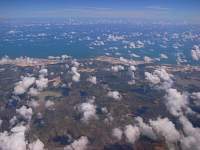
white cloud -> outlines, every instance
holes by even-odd
[[[162,137],[167,141],[165,142],[170,145],[167,146],[173,146],[170,144],[175,143],[180,140],[180,136],[179,132],[176,129],[174,124],[167,118],[157,118],[157,120],[150,120],[149,122],[152,127],[156,132],[158,136]]]
[[[45,76],[48,75],[48,70],[45,68],[44,68],[39,71],[40,75],[41,75]]]
[[[39,102],[33,99],[30,101],[29,100],[29,105],[30,107],[37,108],[39,106]]]
[[[128,81],[128,84],[132,85],[135,84],[135,75],[134,71],[136,71],[136,67],[132,65],[129,67],[129,73],[131,77],[131,81]]]
[[[80,80],[80,75],[81,74],[77,73],[72,76],[72,80],[75,82],[79,82]]]
[[[130,42],[128,46],[128,48],[133,49],[137,48],[136,47],[135,43],[134,42]]]
[[[15,30],[11,30],[6,33],[10,34],[14,34],[18,32]]]
[[[194,45],[191,51],[191,53],[193,60],[197,60],[196,61],[200,60],[200,47],[198,45]]]
[[[29,87],[35,83],[35,78],[33,77],[23,77],[21,82],[20,80],[16,85],[14,89],[14,93],[17,95],[20,95],[25,93]]]
[[[74,75],[77,71],[77,67],[72,67],[71,70],[71,71]]]
[[[18,121],[16,116],[14,116],[9,120],[10,126],[11,126],[15,125],[17,122]]]
[[[184,130],[185,135],[181,140],[181,146],[183,150],[189,150],[187,149],[195,150],[199,150],[200,148],[200,128],[196,127],[193,126],[190,122],[185,116],[181,116],[180,118],[179,116],[179,120],[183,127],[183,132]]]
[[[161,52],[160,57],[162,59],[168,59],[168,56],[166,54],[162,54]]]
[[[120,100],[122,97],[118,91],[109,91],[107,95],[112,98],[117,99],[115,100]]]
[[[200,92],[193,92],[191,96],[191,97],[195,99],[195,101],[194,101],[196,105],[200,106]]]
[[[140,56],[134,53],[130,54],[131,57],[139,58]]]
[[[137,139],[138,141],[138,139],[140,136],[140,131],[138,127],[136,126],[129,125],[125,126],[125,128],[124,133],[128,141],[129,142],[133,144],[134,144]]]
[[[61,56],[62,60],[66,60],[67,59],[71,57],[65,54],[64,54],[62,55]]]
[[[54,107],[54,102],[49,100],[48,99],[45,103],[45,107],[48,108],[52,107],[53,105]]]
[[[136,40],[136,48],[144,48],[144,43],[142,41],[138,40],[137,42]]]
[[[89,142],[87,137],[85,136],[80,137],[78,140],[76,140],[71,144],[65,147],[64,146],[64,150],[87,150],[87,147]]]
[[[32,96],[36,96],[40,93],[39,92],[36,88],[31,87],[33,88],[30,88],[28,94],[30,94]]]
[[[28,108],[25,106],[20,107],[22,108],[16,109],[16,112],[26,119],[29,120],[31,120],[33,113],[32,109],[30,108]]]
[[[200,92],[193,92],[192,95],[193,97],[200,100]]]
[[[106,115],[106,119],[105,117],[104,122],[109,124],[110,123],[114,120],[114,119],[111,113],[107,113]]]
[[[121,59],[119,60],[125,63],[128,63],[128,60],[123,57],[118,58]]]
[[[144,48],[144,43],[141,41],[139,40],[135,42],[128,42],[128,45],[125,46],[125,48],[133,49],[140,48]],[[125,41],[125,43],[126,43],[126,42]]]
[[[147,56],[144,56],[144,61],[145,63],[149,63],[153,61],[153,59]]]
[[[171,89],[166,89],[167,94],[165,96],[166,102],[166,106],[170,113],[175,116],[179,116],[182,115],[182,111],[184,111],[181,109],[189,109],[187,105],[188,105],[188,97],[185,93],[181,93],[176,90],[177,89],[169,88]]]
[[[111,69],[112,71],[117,72],[124,70],[124,66],[120,65],[115,65],[117,66],[112,66]]]
[[[80,63],[76,61],[78,60],[75,59],[73,60],[72,60],[71,64],[72,62],[72,64],[75,68],[79,67]]]
[[[119,35],[115,35],[109,34],[107,40],[110,41],[117,41],[125,39],[124,36]]]
[[[155,74],[162,79],[162,80],[167,81],[171,79],[172,75],[167,73],[165,69],[162,67],[160,68],[155,70],[154,73]]]
[[[91,102],[84,102],[86,103],[82,103],[79,107],[79,111],[83,113],[83,118],[81,119],[85,122],[88,122],[90,119],[95,118],[96,119],[97,118],[96,113],[96,105]]]
[[[71,68],[72,76],[72,80],[75,82],[79,82],[80,80],[80,73],[78,73],[77,68],[78,67],[73,67]]]
[[[93,84],[97,84],[97,80],[95,76],[91,76],[86,80],[92,83]]]
[[[21,125],[19,126],[15,126],[17,127],[12,128],[10,133],[6,131],[5,131],[2,133],[0,133],[0,149],[5,150],[26,150],[27,141],[26,143],[25,139],[25,135],[26,127]]]
[[[136,71],[136,67],[132,65],[129,67],[130,72],[131,71]]]
[[[43,90],[43,89],[48,87],[48,78],[43,77],[45,76],[40,76],[39,79],[38,79],[35,81],[36,85],[39,90]]]
[[[140,130],[142,135],[149,137],[151,139],[155,140],[157,137],[152,128],[152,127],[145,123],[144,123],[142,118],[141,117],[137,117],[135,118],[138,124],[138,126]]]
[[[154,70],[154,72],[153,73],[145,72],[145,76],[146,80],[147,80],[153,84],[160,84],[158,88],[163,89],[167,89],[171,87],[173,83],[172,76],[173,78],[173,75],[168,73],[167,72],[164,67],[160,67],[159,69]]]
[[[157,75],[149,73],[150,72],[145,72],[145,79],[152,83],[152,84],[156,84],[160,83],[160,79]]]
[[[105,45],[104,41],[98,40],[96,40],[89,45],[94,46],[104,46]]]
[[[44,144],[42,143],[43,142],[38,139],[32,143],[29,144],[29,149],[32,150],[44,150]]]
[[[112,136],[119,140],[123,139],[122,138],[123,132],[120,128],[114,128],[112,131]]]

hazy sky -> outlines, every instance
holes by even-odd
[[[137,19],[162,20],[189,21],[187,22],[200,22],[200,0],[0,0],[0,18],[19,18],[42,17],[102,17],[111,17],[116,18],[120,17]]]

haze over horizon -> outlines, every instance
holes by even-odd
[[[11,19],[36,18],[56,18],[79,17],[104,18],[115,18],[135,19],[155,21],[169,21],[177,23],[178,22],[196,23],[200,24],[200,1],[196,0],[168,0],[164,1],[152,0],[149,1],[145,0],[141,1],[129,0],[120,1],[122,0],[103,0],[99,1],[89,0],[83,0],[85,1],[78,0],[74,1],[70,0],[60,0],[56,1],[50,0],[42,0],[44,1],[36,0],[12,0],[14,1],[0,0],[0,18]]]

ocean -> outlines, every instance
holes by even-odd
[[[200,27],[193,25],[157,25],[139,24],[135,25],[131,24],[74,24],[72,25],[64,23],[38,23],[36,24],[32,23],[22,24],[0,23],[0,58],[6,55],[12,58],[23,56],[42,58],[45,58],[49,56],[58,56],[65,54],[78,58],[89,58],[104,55],[129,58],[137,60],[143,60],[145,56],[156,60],[160,63],[170,63],[174,64],[178,63],[193,64],[199,64],[191,58],[191,50],[194,45],[200,45]]]

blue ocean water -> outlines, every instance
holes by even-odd
[[[78,58],[84,58],[93,57],[106,54],[111,56],[132,58],[137,60],[141,59],[145,56],[159,60],[164,63],[177,63],[178,60],[183,63],[199,63],[192,60],[191,54],[191,50],[194,45],[200,45],[200,30],[199,26],[193,25],[152,25],[144,24],[146,25],[120,24],[77,24],[73,25],[62,23],[51,23],[53,24],[46,23],[30,24],[32,23],[22,24],[0,23],[0,57],[7,55],[12,58],[23,56],[44,58],[50,56],[58,56],[65,54]],[[169,58],[165,59],[161,59],[159,54],[164,54]],[[130,43],[135,43],[136,48],[130,46]],[[140,42],[139,46],[136,45]],[[130,54],[135,54],[134,56]]]

